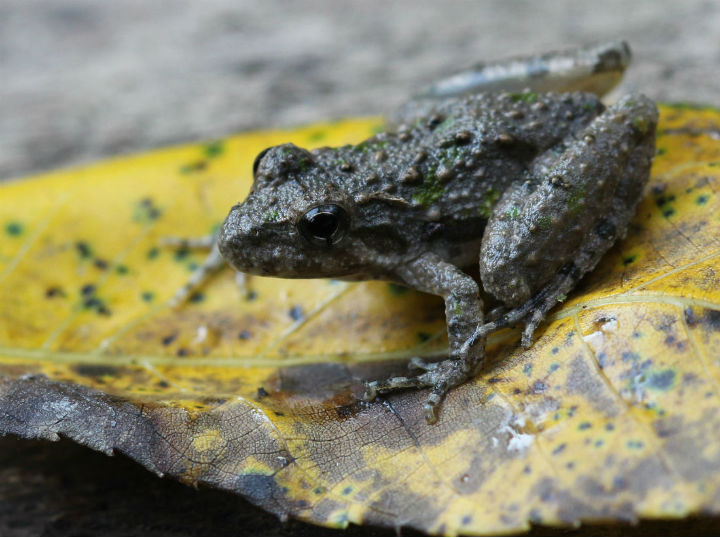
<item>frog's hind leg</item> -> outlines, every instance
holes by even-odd
[[[432,84],[420,92],[418,96],[434,98],[444,98],[473,93],[497,91],[522,91],[526,89],[538,92],[558,92],[581,91],[594,93],[599,96],[604,95],[618,83],[631,60],[631,50],[625,41],[612,41],[566,50],[549,52],[541,55],[521,56],[488,63],[482,63]]]
[[[571,291],[582,277],[582,273],[574,263],[569,263],[561,269],[545,287],[529,300],[520,306],[508,311],[498,318],[478,327],[470,338],[466,341],[466,346],[471,347],[478,341],[484,340],[489,334],[506,327],[512,326],[521,321],[525,323],[520,345],[527,349],[532,345],[534,332],[549,311]],[[607,248],[595,253],[596,257],[594,264],[599,260],[612,243]]]
[[[543,163],[539,170],[531,171],[526,182],[508,190],[496,206],[486,228],[481,249],[480,271],[484,289],[512,308],[498,319],[477,328],[466,344],[470,346],[496,330],[522,321],[525,325],[521,344],[526,347],[531,345],[534,331],[551,308],[564,298],[583,276],[594,268],[604,254],[619,238],[624,237],[649,174],[650,165],[655,151],[654,134],[657,121],[657,110],[653,102],[641,95],[627,95],[597,118],[568,145],[566,150],[552,162]]]
[[[406,103],[393,112],[388,119],[388,125],[410,124],[417,119],[431,116],[436,105],[449,99],[471,94],[506,91],[513,92],[531,91],[539,93],[581,91],[592,93],[600,97],[608,93],[621,79],[631,59],[630,47],[623,41],[615,41],[538,55],[516,57],[493,62],[480,64],[440,80],[422,89]]]

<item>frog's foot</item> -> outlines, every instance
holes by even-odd
[[[394,377],[380,381],[374,381],[366,383],[365,392],[363,398],[368,401],[372,401],[379,395],[405,389],[418,389],[430,387],[431,391],[423,407],[424,416],[428,423],[433,425],[437,420],[437,410],[448,392],[453,388],[469,379],[474,372],[468,369],[466,362],[461,359],[450,358],[443,361],[429,364],[417,358],[412,360],[409,366],[425,370],[425,372],[416,376],[408,377]]]
[[[571,262],[555,276],[551,282],[532,298],[519,307],[506,312],[497,319],[479,326],[462,348],[474,346],[477,341],[484,340],[490,334],[503,328],[515,325],[522,321],[525,325],[521,339],[521,346],[526,349],[532,346],[534,332],[546,316],[547,312],[560,302],[564,301],[567,295],[574,287],[582,275]]]

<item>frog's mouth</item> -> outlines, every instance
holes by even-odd
[[[288,256],[295,255],[286,248],[277,245],[269,246],[270,241],[256,234],[245,234],[229,231],[224,228],[221,232],[221,238],[218,242],[220,253],[229,264],[237,271],[250,274],[265,276],[282,276],[286,269]],[[278,242],[274,238],[273,243]]]
[[[258,236],[245,236],[228,232],[224,230],[220,233],[225,235],[218,241],[220,252],[227,262],[237,271],[253,275],[294,279],[327,278],[337,278],[349,280],[361,280],[373,278],[357,266],[357,261],[345,248],[329,251],[307,244],[304,238],[294,235],[292,240],[286,233],[281,241],[275,234],[271,239]],[[300,249],[297,244],[303,245]]]
[[[312,273],[317,270],[318,261],[312,258],[312,253],[304,251],[298,248],[297,244],[302,238],[283,227],[268,229],[247,229],[236,225],[229,218],[221,229],[218,244],[221,255],[237,271],[255,275],[287,278],[314,277]]]

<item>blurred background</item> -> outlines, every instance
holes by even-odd
[[[623,88],[640,89],[655,99],[720,104],[720,2],[707,0],[669,0],[584,2],[575,0],[557,0],[552,2],[428,0],[333,2],[324,0],[288,1],[219,0],[150,2],[143,0],[104,2],[89,0],[3,0],[0,4],[0,179],[174,143],[217,137],[242,130],[303,123],[349,115],[376,114],[391,108],[421,84],[478,61],[572,46],[600,40],[625,38],[633,45],[634,61]]]
[[[0,1],[0,180],[171,144],[218,137],[246,129],[293,125],[351,115],[377,114],[390,109],[426,82],[479,61],[624,37],[631,43],[635,58],[621,89],[642,91],[657,100],[720,104],[720,2],[707,0],[594,1],[560,0],[543,3],[529,0],[472,2],[459,0],[341,1],[226,0],[174,1],[4,0]],[[65,441],[58,444],[0,439],[0,536],[5,537],[101,535],[185,536],[258,535],[395,535],[391,532],[358,527],[347,533],[322,531],[297,523],[285,525],[233,496],[212,491],[199,491],[156,477],[130,461],[111,459]],[[584,535],[647,535],[670,530],[677,535],[701,534],[705,526],[717,529],[717,519],[701,521],[647,523],[637,528],[594,528],[578,530]],[[535,529],[533,535],[575,535],[576,531]]]

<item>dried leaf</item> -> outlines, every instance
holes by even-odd
[[[0,186],[0,432],[56,440],[60,434],[107,453],[121,451],[155,472],[236,492],[274,513],[341,528],[350,522],[411,527],[438,534],[488,534],[526,529],[530,523],[557,525],[720,512],[720,120],[719,110],[663,107],[657,157],[650,186],[626,240],[617,245],[539,331],[532,349],[520,351],[517,331],[504,331],[491,338],[488,366],[478,378],[450,393],[437,425],[427,426],[420,407],[425,393],[410,391],[369,404],[358,402],[363,379],[404,372],[408,356],[441,356],[445,349],[443,306],[439,299],[386,283],[252,279],[253,294],[240,297],[227,270],[178,311],[164,305],[204,255],[159,247],[162,236],[208,234],[250,186],[250,165],[259,149],[290,140],[302,145],[334,145],[361,140],[377,127],[378,120],[359,120],[289,131],[251,133],[200,146],[181,147]]]

